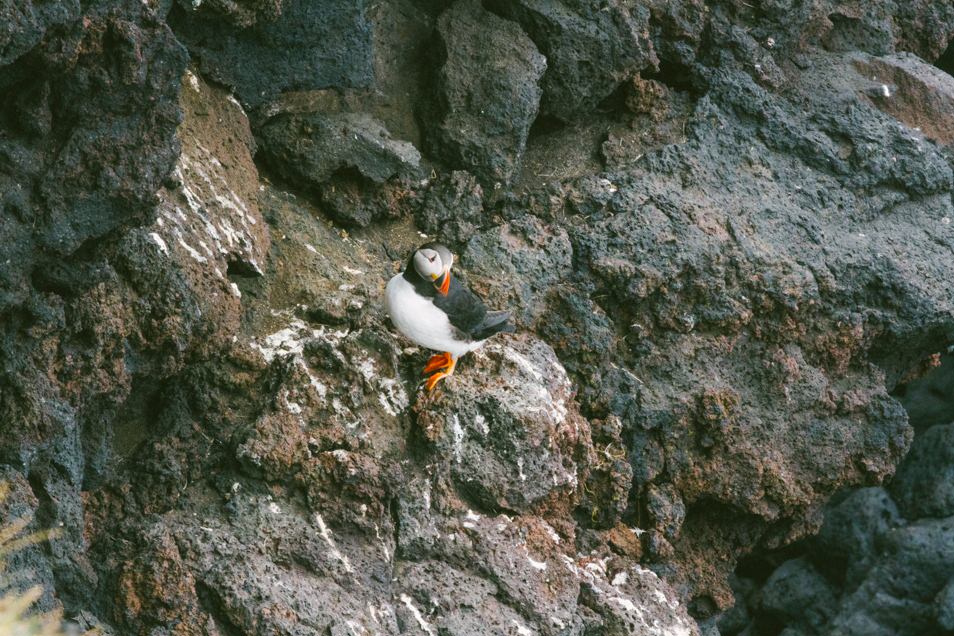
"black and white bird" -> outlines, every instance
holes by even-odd
[[[385,308],[395,327],[405,336],[420,346],[443,352],[432,357],[424,369],[424,375],[434,373],[427,378],[426,387],[429,392],[442,379],[452,374],[460,357],[478,348],[491,336],[497,333],[515,331],[509,311],[488,311],[482,300],[450,274],[455,257],[444,245],[428,243],[415,250],[402,273],[395,275],[387,284],[385,295]]]

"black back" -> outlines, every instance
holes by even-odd
[[[480,340],[501,331],[513,331],[513,326],[508,323],[509,312],[489,312],[481,299],[460,282],[457,277],[451,276],[448,292],[446,296],[437,291],[443,278],[433,281],[429,281],[420,276],[414,267],[412,254],[402,276],[414,286],[415,290],[421,295],[433,299],[434,304],[447,315],[452,325],[471,340]]]
[[[439,293],[434,297],[434,304],[448,315],[452,325],[472,337],[482,324],[487,312],[487,308],[479,297],[462,284],[455,276],[451,276],[448,292],[446,296]]]

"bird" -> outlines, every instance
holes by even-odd
[[[419,346],[442,352],[430,358],[424,369],[427,391],[432,391],[439,381],[453,374],[460,357],[481,347],[488,338],[498,333],[516,331],[509,311],[489,311],[481,299],[450,273],[455,258],[448,248],[438,243],[427,243],[416,249],[411,255],[403,271],[390,279],[385,290],[385,309],[398,331]]]

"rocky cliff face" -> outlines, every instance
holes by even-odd
[[[939,452],[954,414],[941,404],[897,477],[883,490],[915,438],[909,416],[925,402],[897,392],[928,369],[954,340],[954,53],[954,11],[948,3],[613,1],[346,0],[21,2],[0,8],[0,405],[2,478],[11,484],[3,518],[35,512],[37,526],[62,528],[58,540],[23,551],[14,564],[49,589],[42,603],[107,634],[569,634],[822,633],[899,633],[920,626],[950,628],[951,583],[910,563],[947,564],[926,554],[950,537],[949,453]],[[519,329],[470,356],[433,395],[421,392],[420,372],[427,355],[393,333],[381,305],[383,287],[426,233],[454,246],[459,274],[493,306],[513,309]],[[798,558],[756,577],[746,567],[780,553]],[[820,572],[818,558],[843,552],[847,560]]]
[[[925,378],[907,385],[899,395],[919,433],[888,487],[875,486],[846,491],[836,495],[823,512],[824,523],[819,534],[781,549],[748,557],[731,580],[738,604],[712,624],[723,634],[782,633],[796,635],[836,634],[855,635],[883,634],[890,635],[945,634],[954,629],[954,552],[954,498],[950,441],[954,428],[950,421],[954,396],[954,368],[948,355],[941,367],[933,370]]]

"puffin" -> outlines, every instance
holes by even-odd
[[[427,391],[432,391],[439,381],[453,374],[458,358],[481,347],[487,339],[496,334],[515,330],[509,311],[489,311],[481,299],[450,273],[455,258],[448,248],[438,243],[427,243],[416,249],[411,255],[403,271],[390,279],[385,289],[385,309],[398,331],[419,346],[442,352],[430,358],[424,369]]]

